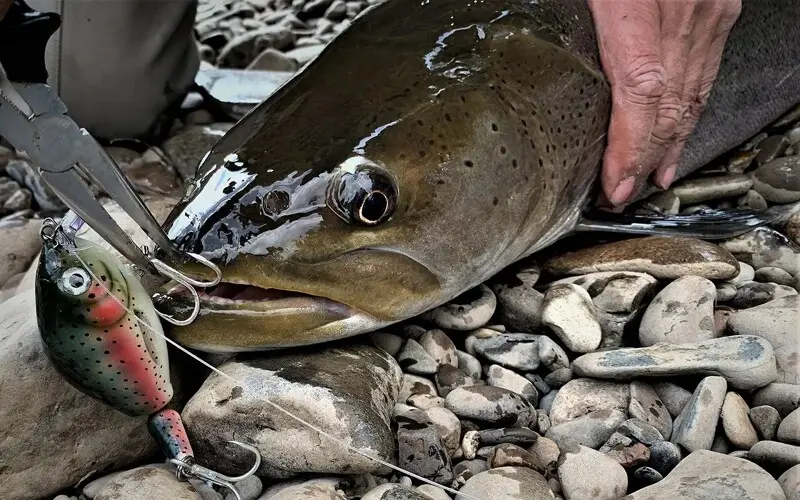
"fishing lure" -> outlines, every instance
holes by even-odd
[[[246,474],[236,477],[226,476],[197,464],[179,413],[169,406],[174,393],[170,378],[167,344],[159,317],[148,294],[136,276],[106,249],[74,235],[84,222],[70,212],[60,225],[51,219],[45,220],[41,228],[42,246],[37,272],[35,291],[38,326],[45,352],[49,360],[66,380],[79,390],[130,416],[148,415],[148,430],[172,463],[176,466],[179,479],[193,477],[228,488],[241,499],[233,484],[253,474],[260,466],[260,454],[256,448],[237,441],[228,441],[256,454],[256,463]]]

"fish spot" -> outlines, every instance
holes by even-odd
[[[517,168],[518,164],[518,163],[517,159],[512,159],[512,166],[513,168]]]
[[[471,160],[467,160],[465,161],[464,162],[465,166],[471,168],[475,165],[474,164]]]
[[[497,206],[499,202],[499,199],[496,197],[494,197],[492,201],[492,204],[495,206]]]
[[[540,157],[538,160],[539,167],[543,167],[543,161]]]
[[[493,123],[492,122],[491,127],[492,131],[498,131],[498,127],[497,124]]]

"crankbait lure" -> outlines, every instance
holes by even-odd
[[[252,452],[257,456],[256,464],[243,476],[229,477],[196,464],[179,412],[167,407],[174,395],[170,377],[167,344],[159,317],[148,294],[134,274],[106,249],[74,235],[84,221],[67,216],[61,225],[49,218],[43,223],[41,234],[43,243],[37,272],[35,289],[38,326],[46,355],[63,377],[79,390],[130,416],[149,415],[148,429],[176,469],[179,478],[194,477],[231,489],[239,497],[233,483],[252,475],[260,466],[260,454],[256,448],[234,441],[229,441]]]

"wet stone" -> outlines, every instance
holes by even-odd
[[[639,381],[633,381],[630,386],[630,402],[628,410],[630,416],[645,422],[657,429],[664,439],[668,439],[671,435],[673,422],[672,418],[666,406],[661,400],[654,388],[649,384]]]
[[[447,303],[423,314],[423,318],[431,321],[440,328],[460,331],[476,329],[486,325],[496,310],[496,298],[493,292],[487,286],[483,284],[466,292]]]
[[[680,200],[682,206],[714,200],[734,197],[745,193],[752,187],[753,182],[747,175],[741,174],[727,174],[729,175],[704,177],[696,179],[686,180],[675,185],[670,189]]]
[[[690,451],[694,451],[703,449],[710,450],[713,443],[716,429],[727,388],[727,384],[724,378],[716,376],[711,376],[703,379],[694,392],[692,398],[679,416],[675,419],[671,441]]]
[[[774,135],[766,138],[761,141],[758,146],[759,152],[756,158],[757,164],[764,165],[782,155],[790,143],[786,137],[782,135]]]
[[[615,500],[620,498],[626,493],[628,485],[628,479],[624,468],[618,463],[604,454],[584,446],[573,446],[563,450],[562,454],[558,462],[558,478],[561,484],[565,497],[571,499]]]
[[[406,372],[421,375],[431,375],[436,373],[438,369],[438,364],[423,348],[419,343],[412,339],[408,339],[402,349],[397,356],[398,365]]]
[[[764,267],[778,267],[793,275],[800,271],[800,247],[791,241],[784,235],[777,231],[768,227],[760,227],[734,238],[729,239],[721,243],[721,246],[728,250],[738,259],[746,262],[756,269]]]
[[[752,189],[737,199],[737,207],[744,209],[759,211],[767,210],[768,206],[768,203],[761,194]]]
[[[778,441],[789,444],[800,445],[800,409],[796,409],[782,420],[778,427],[776,436]]]
[[[721,410],[721,418],[725,435],[732,444],[738,448],[746,450],[751,448],[758,440],[758,436],[754,427],[751,422],[748,414],[749,410],[747,403],[737,392],[728,392],[725,397]]]
[[[32,195],[30,191],[26,189],[19,189],[11,195],[2,205],[2,211],[7,212],[15,212],[31,208],[32,200]]]
[[[440,437],[436,426],[422,410],[412,408],[395,416],[397,426],[398,466],[441,484],[448,484],[453,478],[452,466],[447,450]]]
[[[579,378],[571,381],[558,390],[548,394],[556,393],[549,415],[552,425],[557,425],[571,420],[593,411],[604,410],[617,410],[624,413],[628,408],[630,400],[630,393],[629,384],[612,382],[585,378]]]
[[[475,385],[475,381],[461,370],[450,365],[443,365],[437,371],[435,377],[436,387],[439,395],[446,398],[450,392],[459,387],[466,387]]]
[[[458,359],[456,353],[456,348],[452,340],[442,331],[437,329],[433,329],[428,331],[419,338],[419,343],[435,362],[439,365],[450,365],[458,368]]]
[[[774,203],[792,203],[800,200],[800,156],[790,156],[773,160],[758,168],[753,174],[753,188],[768,201]]]
[[[749,282],[743,285],[738,289],[736,294],[731,303],[732,306],[739,309],[745,309],[754,307],[771,301],[781,297],[793,296],[799,293],[792,287],[770,283]]]
[[[625,414],[618,410],[597,410],[568,421],[551,426],[545,436],[558,443],[561,448],[571,442],[594,449],[600,448],[611,436],[617,427],[623,423],[627,418]]]
[[[554,495],[544,477],[536,471],[526,467],[505,466],[481,472],[471,477],[459,491],[462,495],[456,495],[455,500],[467,500],[466,494],[473,498],[489,498],[499,500],[554,500]]]
[[[541,325],[543,294],[534,288],[540,274],[536,267],[530,267],[520,270],[512,276],[508,277],[501,276],[495,279],[490,285],[497,298],[497,315],[499,320],[510,329],[521,332],[535,332]]]
[[[623,380],[641,377],[662,377],[688,375],[722,375],[733,389],[755,389],[765,386],[777,378],[775,355],[771,344],[761,337],[748,335],[726,337],[698,342],[675,345],[663,343],[641,348],[623,348],[611,351],[586,354],[573,361],[572,368],[576,376]]]
[[[580,276],[563,278],[548,285],[548,288],[560,284],[571,283],[584,288],[589,294],[594,304],[599,310],[611,313],[626,313],[638,310],[644,302],[650,298],[658,283],[655,278],[645,273],[633,272],[601,272]]]
[[[488,385],[507,389],[518,394],[524,398],[535,407],[538,403],[539,396],[538,392],[531,382],[524,377],[510,370],[494,364],[489,367],[486,380]]]
[[[777,410],[773,407],[768,405],[762,405],[751,408],[748,413],[750,420],[757,431],[762,440],[774,440],[778,426],[781,421],[781,417]]]
[[[748,458],[757,464],[775,470],[783,471],[800,463],[800,446],[793,445],[774,441],[758,441],[749,451]]]
[[[460,387],[455,389],[447,395],[445,403],[446,407],[460,417],[499,426],[520,427],[528,426],[536,420],[535,411],[526,400],[516,393],[498,387],[484,386],[476,386],[472,387]]]
[[[711,339],[715,337],[714,324],[714,310],[716,295],[716,287],[710,280],[696,276],[685,276],[670,283],[657,294],[645,311],[640,324],[639,339],[642,346],[652,346],[658,343],[683,344]]]
[[[650,446],[650,459],[647,465],[665,476],[681,461],[682,457],[681,451],[677,444],[667,441],[660,441]]]
[[[693,238],[652,236],[618,241],[567,253],[551,259],[545,263],[546,269],[556,275],[577,275],[609,271],[629,271],[646,273],[656,278],[674,279],[687,275],[695,275],[714,280],[730,279],[738,273],[738,265],[736,260],[729,252],[717,245]]]
[[[542,317],[542,322],[554,332],[570,351],[583,353],[592,351],[599,347],[602,337],[600,326],[596,318],[596,309],[588,292],[577,285],[571,284],[560,284],[547,289],[544,299]]]
[[[534,371],[539,367],[538,335],[515,333],[507,334],[499,334],[482,338],[475,338],[474,349],[478,356],[505,367],[525,371]]]
[[[754,280],[763,283],[773,283],[790,287],[794,287],[795,283],[794,277],[785,270],[775,267],[762,267],[754,273]]]
[[[519,446],[508,443],[503,443],[494,447],[492,451],[486,460],[490,469],[507,466],[517,466],[530,468],[541,474],[545,474],[545,469],[538,461],[537,457]]]

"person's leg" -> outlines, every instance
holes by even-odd
[[[169,108],[179,104],[194,80],[200,60],[193,34],[197,0],[26,0],[35,10],[57,12],[62,16],[62,27],[52,38],[47,50],[46,61],[51,84],[68,107],[69,114],[79,124],[100,138],[142,138],[151,132],[160,114]]]

